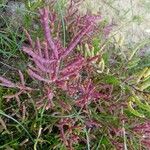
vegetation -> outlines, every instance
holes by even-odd
[[[0,34],[0,51],[1,55],[0,60],[0,131],[0,148],[5,150],[9,149],[20,150],[18,149],[37,150],[45,149],[48,150],[107,150],[111,149],[118,150],[125,149],[123,150],[150,149],[150,61],[149,56],[145,55],[141,56],[141,50],[145,48],[150,44],[150,40],[146,39],[137,44],[132,48],[124,44],[124,37],[113,32],[114,25],[100,15],[95,15],[88,13],[83,15],[77,10],[81,3],[71,0],[67,3],[65,0],[53,1],[48,4],[41,0],[31,2],[26,0],[24,10],[21,21],[18,25],[16,30],[10,19],[9,22],[3,15],[1,18],[4,22],[1,27]],[[1,12],[5,11],[7,5],[3,2],[1,6]],[[130,48],[130,51],[125,49]]]

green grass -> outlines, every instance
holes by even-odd
[[[18,30],[17,28],[14,32],[12,29],[8,28],[7,27],[7,31],[0,31],[0,41],[1,45],[0,52],[3,56],[9,59],[10,57],[14,57],[19,53],[23,42],[24,42],[25,38],[24,34],[20,34],[19,28]]]

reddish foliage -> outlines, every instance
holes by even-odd
[[[146,146],[148,148],[150,148],[150,121],[148,121],[142,124],[136,125],[133,129],[133,131],[140,135],[141,136],[140,140],[142,144]]]
[[[57,95],[57,91],[60,90],[68,95],[75,105],[82,108],[86,108],[92,102],[99,100],[100,98],[105,99],[109,99],[111,94],[111,87],[106,86],[110,92],[103,93],[97,89],[99,89],[100,85],[95,86],[90,77],[91,69],[90,65],[92,61],[94,61],[100,57],[98,56],[87,59],[82,56],[75,51],[75,49],[78,44],[83,44],[86,40],[86,43],[91,40],[92,37],[97,29],[97,21],[101,20],[101,16],[93,15],[95,16],[84,15],[86,16],[75,16],[76,10],[72,10],[74,1],[71,1],[71,5],[70,5],[68,10],[69,14],[64,17],[68,34],[71,30],[72,35],[66,47],[63,47],[61,38],[62,32],[60,29],[61,24],[56,15],[54,11],[50,12],[45,8],[40,10],[40,19],[41,23],[44,33],[44,40],[40,41],[38,37],[34,42],[29,34],[25,29],[24,32],[25,32],[29,42],[29,45],[22,47],[23,52],[27,54],[33,62],[32,65],[28,65],[27,71],[29,76],[34,79],[42,83],[42,87],[39,87],[43,93],[43,94],[36,103],[38,109],[45,106],[46,111],[47,110],[55,106],[53,100]],[[75,130],[81,130],[83,127],[76,125],[76,120],[69,118],[64,118],[66,119],[61,119],[58,126],[60,130],[61,134],[61,138],[64,143],[69,149],[73,149],[73,142],[77,143],[80,137],[76,134]],[[13,98],[19,99],[19,95],[23,93],[30,93],[33,89],[26,86],[22,73],[19,70],[19,74],[21,82],[16,84],[8,80],[3,77],[0,77],[0,85],[11,88],[16,88],[20,90],[16,95],[6,96],[7,100]],[[99,126],[98,122],[91,120],[86,121],[85,126],[90,128]],[[62,101],[60,104],[65,111],[65,112],[69,112],[71,110],[71,106]],[[83,71],[87,73],[85,80],[82,75]],[[71,18],[70,17],[71,15],[75,15]],[[67,129],[64,128],[67,127]]]
[[[64,118],[60,120],[58,125],[60,132],[60,136],[62,140],[65,145],[69,150],[73,150],[73,144],[74,144],[78,143],[79,137],[76,132],[77,129],[79,133],[80,131],[84,128],[78,125],[76,125],[76,119],[68,118]]]

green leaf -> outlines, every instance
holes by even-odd
[[[133,103],[134,102],[130,101],[128,103],[128,108],[131,113],[136,116],[141,118],[145,118],[145,116],[137,111],[137,110],[134,109],[132,105]]]
[[[120,80],[119,82],[118,78],[114,77],[116,76],[110,75],[106,75],[103,79],[107,84],[111,84],[115,86],[116,86],[120,84]]]
[[[139,89],[142,91],[148,88],[149,86],[150,88],[150,78],[149,78],[141,84],[139,85]]]
[[[103,54],[103,58],[106,65],[107,65],[109,61],[110,56],[111,55],[107,52]]]
[[[98,54],[96,53],[100,51],[100,46],[99,48],[100,43],[100,39],[96,38],[94,38],[93,43],[94,50],[94,54]]]
[[[131,96],[131,100],[136,103],[138,107],[149,112],[150,112],[150,105],[142,103],[138,96],[134,95],[136,96],[132,97]]]
[[[134,58],[136,59],[132,59],[128,64],[128,68],[130,68],[130,69],[135,67],[139,64],[140,60],[140,58]]]

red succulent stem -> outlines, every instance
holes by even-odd
[[[82,37],[89,31],[92,26],[92,24],[90,24],[88,25],[81,30],[70,43],[68,47],[67,47],[65,51],[62,55],[61,57],[63,58],[67,56],[77,45],[81,40]]]
[[[47,9],[42,9],[44,10],[40,10],[41,18],[42,25],[44,30],[44,34],[46,38],[46,40],[48,45],[52,50],[56,59],[58,59],[58,51],[57,47],[56,47],[54,42],[53,41],[51,33],[49,26],[48,19],[49,21],[49,13]]]

